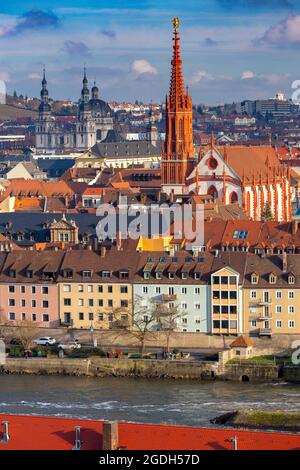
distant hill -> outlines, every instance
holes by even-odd
[[[39,112],[26,109],[13,106],[0,104],[0,121],[27,117],[37,118],[38,117],[38,113]]]

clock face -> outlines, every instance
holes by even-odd
[[[218,163],[216,159],[214,157],[210,157],[208,160],[207,164],[209,168],[209,169],[214,170],[218,167]]]

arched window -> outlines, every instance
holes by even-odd
[[[210,195],[215,199],[218,197],[218,192],[215,186],[213,185],[211,185],[208,189],[207,193]]]
[[[232,193],[231,191],[230,198],[230,203],[232,204],[238,202],[238,195],[234,190]]]

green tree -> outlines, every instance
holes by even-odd
[[[263,221],[274,221],[274,215],[271,208],[270,204],[267,202],[264,207],[263,213],[262,216]]]

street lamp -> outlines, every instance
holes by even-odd
[[[97,338],[94,337],[94,327],[92,321],[91,323],[90,329],[91,337],[91,342],[93,347],[97,347]]]

